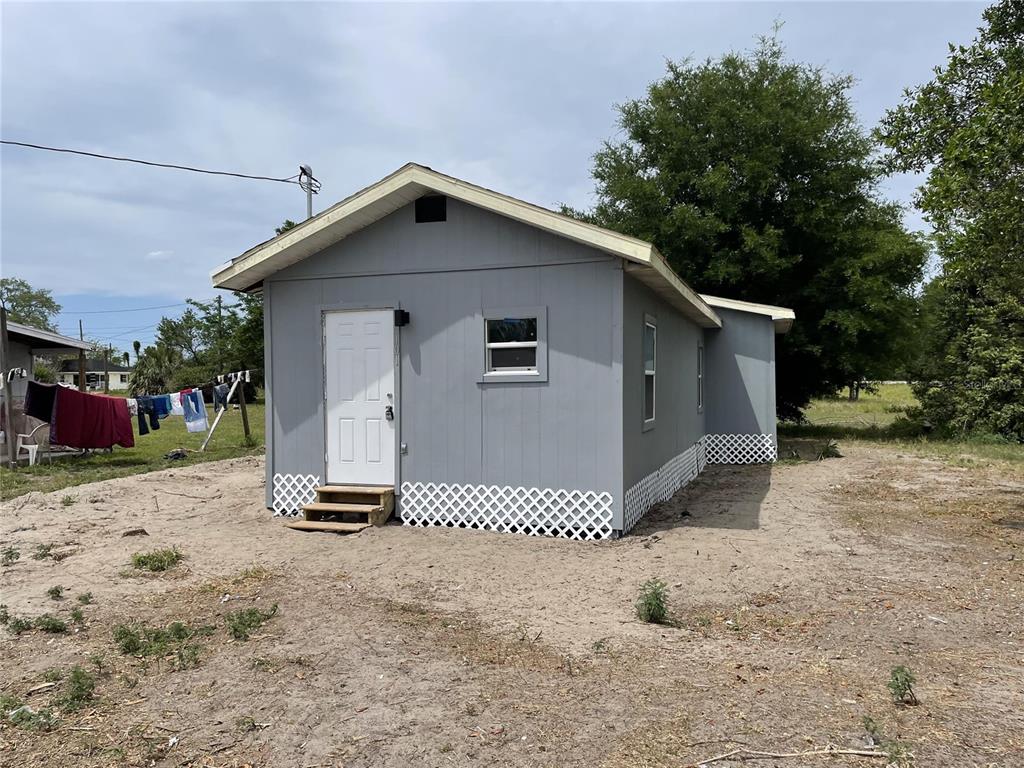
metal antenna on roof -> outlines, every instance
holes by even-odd
[[[312,195],[318,193],[321,187],[320,182],[313,177],[312,171],[310,165],[301,165],[298,182],[300,187],[306,192],[307,200],[307,219],[312,218]]]

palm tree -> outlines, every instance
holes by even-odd
[[[139,340],[132,341],[132,343],[136,358],[136,362],[138,362],[140,356],[141,348],[141,344]]]

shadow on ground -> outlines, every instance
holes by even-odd
[[[741,530],[754,530],[760,528],[760,510],[771,484],[772,464],[758,464],[754,465],[709,465],[700,476],[679,491],[672,499],[655,505],[632,531],[632,535],[647,535],[683,527]]]

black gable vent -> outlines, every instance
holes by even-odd
[[[439,195],[419,197],[415,202],[415,219],[416,223],[446,222],[446,197]]]

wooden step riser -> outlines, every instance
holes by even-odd
[[[343,493],[335,492],[319,492],[317,496],[317,501],[323,503],[371,504],[381,506],[386,506],[388,499],[382,495],[372,494]],[[393,495],[390,495],[391,502],[393,503]]]

